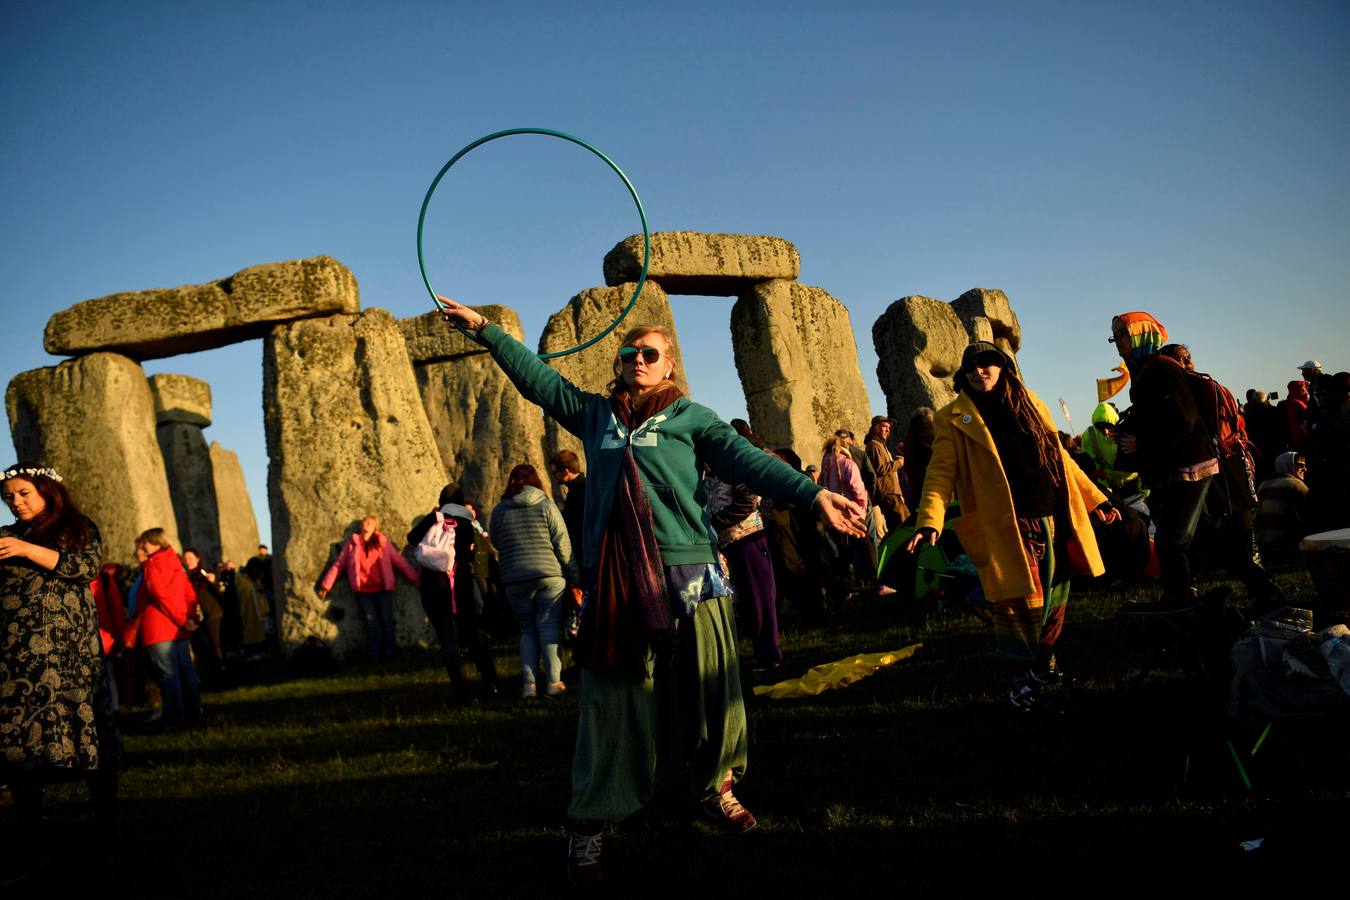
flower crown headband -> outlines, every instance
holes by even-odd
[[[6,481],[18,477],[29,478],[40,476],[48,478],[59,483],[63,481],[62,477],[52,467],[43,467],[37,468],[31,467],[17,468],[6,469],[0,477],[0,481]]]

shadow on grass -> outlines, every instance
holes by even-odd
[[[1242,884],[1315,862],[1350,811],[1345,773],[1276,785],[1278,772],[1251,765],[1256,790],[1243,788],[1224,742],[1228,736],[1214,684],[1183,675],[1170,659],[1129,690],[1153,638],[1112,618],[1114,600],[1097,598],[1072,605],[1060,659],[1081,676],[1078,687],[1063,692],[1064,714],[1027,718],[1011,711],[989,631],[979,622],[875,603],[851,611],[846,625],[791,634],[786,678],[817,662],[923,640],[921,654],[838,692],[792,701],[750,701],[751,767],[736,793],[761,819],[756,833],[724,838],[698,820],[695,806],[680,785],[661,793],[648,810],[615,828],[605,847],[614,896],[867,896],[899,890],[946,896],[995,889],[1019,893],[1088,888],[1099,894],[1122,884]],[[452,708],[437,657],[424,652],[384,667],[351,669],[331,678],[235,691],[207,699],[214,726],[203,732],[129,739],[121,826],[122,864],[69,866],[62,880],[98,882],[130,860],[154,860],[156,882],[188,889],[193,896],[386,897],[407,891],[448,896],[535,897],[566,893],[563,871],[569,774],[576,724],[576,699]],[[110,843],[88,820],[82,788],[52,791],[55,847],[104,848]],[[0,808],[0,846],[13,846],[13,811]],[[1264,850],[1243,855],[1238,841],[1267,836]]]

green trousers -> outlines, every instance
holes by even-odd
[[[738,781],[746,769],[748,738],[731,597],[700,601],[691,620],[681,621],[672,646],[649,654],[648,667],[653,677],[643,680],[582,670],[579,727],[572,772],[572,794],[568,813],[573,820],[620,821],[648,804],[657,781],[688,774],[696,800],[716,796],[728,772]]]

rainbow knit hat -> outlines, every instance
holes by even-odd
[[[1113,334],[1123,331],[1128,332],[1130,350],[1128,358],[1132,361],[1140,361],[1152,355],[1168,341],[1168,331],[1157,319],[1147,312],[1135,311],[1115,316],[1112,321]]]

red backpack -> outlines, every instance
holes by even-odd
[[[1179,366],[1185,375],[1188,388],[1197,408],[1197,413],[1215,448],[1229,491],[1229,500],[1240,510],[1255,510],[1257,503],[1251,445],[1235,396],[1228,389],[1207,374],[1185,369]]]

